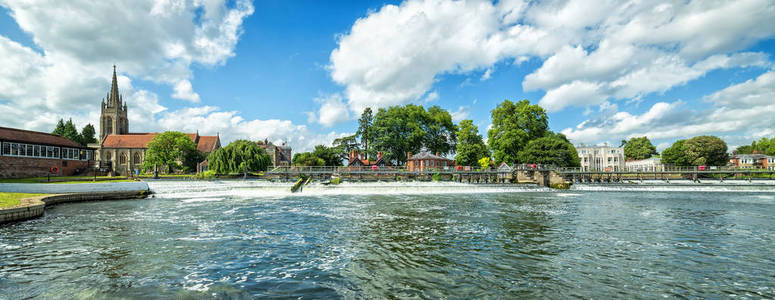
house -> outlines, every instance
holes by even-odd
[[[63,137],[47,133],[10,128],[0,127],[0,178],[17,178],[45,176],[51,174],[71,176],[89,168],[89,162],[94,160],[94,151]]]
[[[376,160],[368,160],[365,154],[361,154],[356,150],[352,150],[348,156],[348,162],[347,167],[368,167],[373,166],[384,167],[389,165],[387,161],[384,160],[383,151],[378,151]]]
[[[631,160],[625,162],[626,169],[629,171],[647,172],[654,171],[664,171],[664,166],[661,162],[661,158],[657,157],[653,157],[648,159],[638,160]]]
[[[419,153],[414,155],[410,152],[407,153],[407,167],[408,171],[412,172],[417,171],[436,170],[441,169],[448,169],[455,166],[455,160],[439,156],[438,151],[435,155],[426,151],[422,151]]]
[[[264,149],[269,156],[272,163],[272,167],[276,168],[280,166],[290,166],[292,162],[292,148],[284,142],[280,145],[276,145],[266,139],[262,142],[260,141],[256,143],[263,149]]]
[[[733,166],[738,168],[749,169],[760,169],[775,170],[775,157],[756,153],[752,154],[733,154],[730,158],[728,166]]]
[[[601,146],[585,146],[583,143],[576,147],[581,163],[581,169],[584,171],[604,171],[609,172],[623,170],[625,167],[625,161],[622,147],[615,147],[609,146],[607,143]]]

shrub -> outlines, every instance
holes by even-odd
[[[341,178],[337,177],[338,178],[333,178],[330,180],[331,184],[336,185],[337,185],[341,184],[342,180]]]
[[[440,181],[441,179],[441,174],[439,173],[434,173],[432,176],[432,180],[435,181]]]
[[[570,183],[566,182],[562,182],[564,183],[560,183],[550,184],[550,186],[551,188],[556,189],[566,190],[570,188]]]
[[[195,177],[197,179],[205,179],[203,180],[211,179],[215,178],[216,173],[215,170],[206,170],[208,171],[201,172],[196,174]]]

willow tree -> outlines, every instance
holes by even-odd
[[[216,150],[208,156],[208,168],[220,174],[239,173],[243,173],[246,178],[248,172],[262,171],[266,171],[271,162],[269,155],[256,143],[246,140],[237,140],[222,148]]]

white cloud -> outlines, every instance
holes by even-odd
[[[708,1],[691,2],[673,1],[668,3],[653,1],[620,2],[610,1],[551,1],[529,4],[522,1],[501,1],[494,4],[488,1],[407,0],[398,6],[386,5],[355,22],[349,32],[340,36],[337,49],[331,52],[329,67],[333,80],[345,87],[345,95],[352,111],[359,111],[365,106],[379,107],[415,101],[430,90],[441,73],[465,73],[485,69],[480,80],[487,80],[495,63],[512,59],[517,66],[533,57],[544,59],[542,66],[526,77],[522,83],[524,90],[543,90],[548,92],[541,102],[555,111],[568,106],[594,105],[608,100],[638,98],[651,93],[660,93],[701,77],[708,72],[720,68],[768,65],[766,55],[759,53],[736,53],[755,43],[775,35],[775,3],[765,0],[744,0],[719,3]],[[576,90],[586,93],[584,98],[573,94]]]
[[[330,127],[338,123],[344,122],[350,119],[350,115],[347,107],[344,103],[340,94],[331,94],[331,95],[316,98],[315,102],[321,105],[317,114],[313,113],[308,113],[308,123],[316,122],[326,127]]]
[[[196,103],[200,102],[200,96],[193,91],[190,81],[186,80],[182,80],[175,84],[174,89],[175,93],[171,96],[174,98],[185,100]]]
[[[645,113],[638,115],[622,112],[603,114],[598,118],[585,121],[572,128],[567,128],[561,131],[575,142],[595,143],[603,139],[614,140],[642,136],[647,136],[653,140],[672,140],[707,134],[719,135],[731,144],[745,144],[756,138],[773,134],[772,122],[775,111],[775,70],[770,70],[753,79],[737,84],[732,85],[704,97],[705,101],[714,104],[707,111],[693,112],[686,109],[684,103],[680,101],[670,103],[664,102],[656,103]]]
[[[469,117],[469,107],[465,106],[459,106],[457,110],[451,113],[452,120],[455,122],[459,122]]]

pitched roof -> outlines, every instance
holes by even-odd
[[[768,158],[772,157],[767,155],[761,154],[738,154],[730,157],[730,159],[736,159],[734,158],[745,159],[757,159]]]
[[[197,145],[197,150],[202,151],[200,152],[208,153],[213,152],[216,148],[220,146],[219,137],[217,136],[199,136],[199,139]]]
[[[425,151],[424,151],[410,157],[409,160],[421,160],[428,159],[441,160],[445,160],[452,161],[452,159],[447,158],[435,155]]]
[[[102,144],[102,147],[109,148],[147,148],[147,144],[152,141],[154,137],[161,133],[129,133],[127,134],[113,134],[106,136]],[[216,149],[219,145],[219,136],[200,136],[194,133],[185,133],[189,138],[197,144],[197,150],[208,153]]]
[[[12,128],[0,127],[0,140],[37,144],[69,147],[78,148],[86,148],[79,144],[63,137],[47,133]]]

